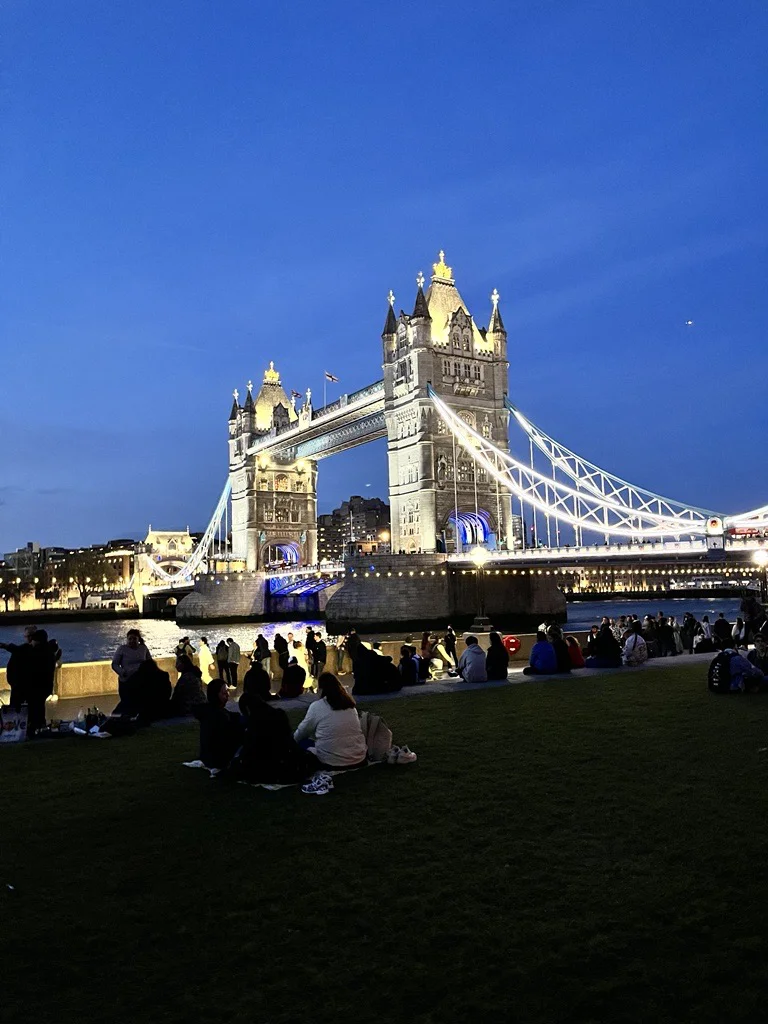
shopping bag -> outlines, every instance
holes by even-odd
[[[20,742],[26,739],[28,716],[28,708],[23,704],[21,710],[15,710],[8,706],[0,706],[0,744]]]

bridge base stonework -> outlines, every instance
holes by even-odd
[[[250,619],[260,621],[299,619],[315,619],[322,616],[329,598],[343,584],[337,584],[310,594],[272,595],[269,589],[270,576],[260,572],[244,572],[221,575],[202,576],[196,583],[194,590],[179,602],[176,611],[176,622],[181,623],[196,623]]]
[[[361,631],[383,631],[408,627],[415,629],[445,628],[449,623],[460,629],[470,625],[479,609],[478,579],[472,569],[453,566],[441,555],[384,556],[353,560],[343,586],[329,600],[325,609],[328,633],[339,633],[353,627]],[[482,584],[485,610],[493,625],[505,630],[530,631],[544,620],[566,621],[566,600],[552,577],[506,575],[490,570],[483,573]]]

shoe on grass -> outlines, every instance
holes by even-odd
[[[401,764],[414,763],[417,759],[416,753],[411,751],[407,745],[405,746],[401,747],[398,753],[396,763]]]

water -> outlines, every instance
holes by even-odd
[[[635,614],[642,618],[646,614],[656,615],[660,610],[667,616],[676,616],[679,624],[685,612],[692,612],[699,621],[705,614],[709,616],[710,622],[714,621],[721,611],[732,624],[740,613],[740,597],[695,598],[686,597],[658,599],[651,597],[641,599],[621,600],[611,599],[603,601],[568,601],[568,628],[574,630],[587,630],[594,624],[599,624],[603,616],[615,619],[622,615]]]
[[[196,649],[201,635],[207,636],[212,651],[221,638],[233,637],[245,652],[250,651],[258,633],[263,633],[271,647],[276,631],[285,635],[290,631],[303,640],[308,625],[325,632],[324,623],[313,621],[266,623],[219,623],[206,627],[180,627],[173,621],[149,618],[103,622],[80,622],[44,623],[49,636],[57,639],[67,662],[111,660],[118,645],[123,642],[128,628],[139,628],[150,651],[156,657],[171,656],[181,636],[188,635]],[[699,620],[706,613],[712,622],[721,611],[733,623],[739,612],[740,599],[719,597],[691,599],[687,597],[656,599],[650,597],[636,600],[574,601],[568,603],[568,627],[572,630],[587,630],[603,616],[614,618],[631,613],[642,616],[649,612],[654,615],[660,610],[681,620],[684,612],[691,611]],[[0,642],[23,642],[22,624],[12,626],[0,626]],[[0,650],[0,666],[6,663],[8,655]]]
[[[180,627],[174,621],[148,618],[111,621],[41,623],[39,628],[45,628],[50,638],[56,638],[63,652],[63,662],[111,660],[118,646],[124,642],[127,629],[136,628],[140,630],[150,652],[156,657],[171,656],[181,636],[189,636],[196,650],[200,636],[206,636],[213,651],[221,638],[233,637],[244,653],[250,651],[258,634],[262,633],[271,645],[276,631],[285,636],[290,630],[302,641],[309,625],[324,632],[324,623],[311,621],[268,623],[217,623],[207,627]],[[23,642],[23,625],[0,626],[0,642]],[[8,657],[6,652],[0,650],[0,665],[5,665]]]

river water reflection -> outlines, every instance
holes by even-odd
[[[212,650],[221,638],[233,637],[245,652],[250,651],[258,633],[263,633],[271,645],[276,631],[286,635],[290,630],[303,639],[307,626],[311,625],[325,633],[325,624],[317,621],[306,621],[267,623],[218,623],[205,627],[179,627],[172,621],[146,618],[133,620],[127,619],[105,622],[65,622],[44,624],[50,636],[57,638],[66,662],[110,660],[129,628],[138,628],[142,633],[152,654],[159,657],[172,655],[181,636],[189,635],[195,648],[201,635],[207,636]],[[692,611],[699,619],[707,613],[712,621],[721,611],[732,623],[739,612],[739,599],[718,597],[702,599],[677,598],[667,599],[610,600],[597,602],[568,602],[568,629],[586,630],[603,616],[616,617],[622,614],[655,614],[660,610],[681,620],[684,611]],[[0,626],[0,642],[21,642],[23,625]],[[6,663],[8,654],[0,651],[0,666]]]

